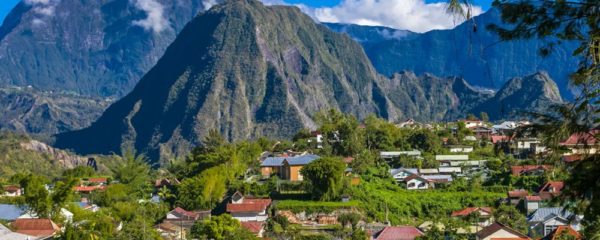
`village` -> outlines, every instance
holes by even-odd
[[[360,123],[344,115],[341,120],[325,121],[318,131],[303,131],[295,136],[293,142],[276,141],[269,151],[263,151],[247,165],[228,159],[220,164],[210,163],[211,169],[219,168],[215,175],[232,175],[235,181],[222,176],[205,179],[195,185],[181,175],[195,176],[206,168],[206,155],[219,150],[203,149],[201,154],[186,161],[185,169],[191,168],[194,158],[200,158],[202,170],[184,170],[194,173],[154,174],[138,186],[147,187],[139,197],[117,190],[135,183],[113,171],[114,175],[85,170],[73,175],[77,179],[63,204],[57,205],[59,210],[41,214],[27,204],[37,195],[27,192],[35,189],[22,180],[4,183],[0,206],[0,239],[12,240],[45,239],[65,239],[71,231],[85,232],[90,236],[102,238],[89,223],[95,214],[106,218],[110,234],[128,231],[120,222],[124,218],[113,211],[148,211],[152,217],[145,218],[136,231],[151,232],[154,237],[164,239],[372,239],[376,240],[435,239],[474,239],[481,240],[504,239],[581,239],[583,215],[570,210],[560,201],[566,177],[577,162],[596,153],[597,143],[592,135],[572,135],[559,143],[560,152],[554,147],[546,146],[541,136],[530,135],[525,129],[532,123],[525,121],[507,121],[492,123],[472,117],[457,122],[424,124],[410,119],[400,123],[385,123],[376,118]],[[63,183],[50,181],[37,190],[45,193],[53,201],[55,192],[64,192]],[[348,144],[355,133],[362,135],[361,146],[357,148]],[[397,132],[407,143],[398,143],[383,138]],[[96,163],[91,159],[89,164],[80,168],[93,169]],[[246,234],[227,235],[227,231],[236,232],[238,228]],[[205,200],[212,194],[218,199]],[[219,226],[229,221],[229,226]]]

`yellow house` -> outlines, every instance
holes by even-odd
[[[300,171],[304,166],[319,158],[319,156],[315,155],[299,155],[301,156],[287,157],[270,157],[264,160],[261,166],[261,172],[262,176],[266,178],[274,175],[278,175],[281,179],[285,180],[294,181],[303,181],[303,177]]]

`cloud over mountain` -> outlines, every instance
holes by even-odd
[[[144,19],[134,21],[133,24],[142,27],[147,30],[151,30],[158,33],[168,28],[168,21],[164,15],[164,9],[163,5],[155,0],[135,0],[135,6],[146,13],[146,18]],[[44,1],[42,0],[36,0],[39,1]]]

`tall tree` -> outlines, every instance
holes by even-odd
[[[312,162],[301,169],[301,173],[311,184],[312,193],[314,198],[324,201],[329,201],[336,200],[340,197],[343,185],[343,175],[345,166],[343,161],[339,158],[329,157],[323,157]]]

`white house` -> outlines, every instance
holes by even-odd
[[[434,186],[433,182],[420,176],[416,175],[411,175],[405,179],[408,191],[409,190],[423,190],[431,188],[435,187]]]
[[[421,155],[421,152],[417,150],[412,150],[410,151],[386,151],[380,152],[380,157],[384,159],[388,159],[397,158],[401,156],[418,157],[422,156]]]
[[[449,151],[452,153],[469,153],[474,151],[472,150],[474,150],[472,146],[467,146],[455,145],[451,145],[453,146],[448,146]]]
[[[242,222],[262,222],[267,220],[268,216],[267,210],[271,203],[271,199],[267,198],[251,198],[243,196],[240,192],[237,192],[232,195],[230,203],[226,207],[226,211],[234,218]]]
[[[74,214],[66,209],[65,208],[61,208],[60,213],[64,220],[64,223],[72,223]],[[37,219],[38,217],[36,213],[30,211],[26,211],[26,212],[17,218],[18,219]]]
[[[390,169],[390,173],[394,179],[398,182],[403,182],[405,178],[409,176],[414,174],[418,174],[418,169],[410,168],[409,169],[405,168],[401,168],[397,169]]]
[[[569,211],[556,207],[558,208],[540,208],[535,211],[527,220],[530,227],[530,231],[534,232],[542,236],[546,236],[552,232],[560,226],[565,226],[570,225],[576,232],[581,230],[580,220],[584,217],[575,215]]]
[[[472,129],[471,128],[479,127],[481,127],[485,126],[485,123],[483,121],[477,120],[466,120],[464,121],[466,128]]]
[[[462,173],[462,171],[461,167],[441,167],[437,169],[440,174],[458,174]]]

